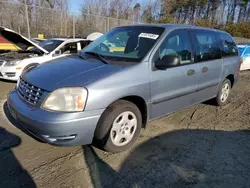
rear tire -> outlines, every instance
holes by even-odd
[[[231,91],[231,81],[229,79],[225,79],[221,85],[218,93],[216,98],[215,99],[216,103],[218,106],[222,106],[226,104],[228,101],[229,96]]]
[[[142,116],[140,111],[136,105],[131,102],[123,100],[118,100],[107,108],[104,112],[99,121],[94,135],[94,140],[93,144],[99,148],[105,150],[109,152],[117,153],[125,150],[131,147],[135,142],[139,136],[142,124]]]

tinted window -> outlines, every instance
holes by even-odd
[[[63,41],[59,40],[45,40],[47,41],[40,42],[39,45],[40,46],[45,49],[49,52],[51,52],[55,49],[61,44],[62,44]]]
[[[82,50],[84,48],[92,42],[90,41],[80,41],[81,46]]]
[[[238,50],[237,46],[233,40],[231,36],[225,33],[220,33],[220,38],[222,42],[222,55],[223,57],[236,56],[238,55]]]
[[[104,58],[108,60],[121,61],[127,61],[138,62],[142,60],[147,54],[161,36],[165,29],[161,27],[137,26],[128,26],[126,27],[122,27],[116,28],[105,34],[100,37],[85,48],[81,53],[88,52],[94,52],[100,54]],[[117,47],[119,49],[117,52]]]
[[[78,53],[77,52],[77,43],[76,42],[72,42],[72,43],[65,44],[61,49],[61,53],[64,54]]]
[[[202,30],[190,30],[191,36],[192,34],[192,39],[194,43],[195,47],[195,54],[197,62],[201,62],[219,59],[221,58],[221,52],[220,50],[218,41],[216,37],[215,32]]]
[[[62,44],[63,41],[61,40],[46,40],[41,42],[40,41],[39,46],[40,46],[49,52],[51,52],[57,48],[60,44]],[[39,51],[40,50],[36,47],[34,47],[29,50],[35,52]]]
[[[167,37],[161,45],[159,49],[160,60],[161,59],[167,55],[175,55],[179,57],[180,59],[180,64],[188,64],[192,62],[191,60],[192,56],[192,51],[190,41],[188,34],[186,30],[180,30],[172,32],[170,35],[167,36]]]

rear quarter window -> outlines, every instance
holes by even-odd
[[[235,43],[230,35],[225,33],[219,33],[219,36],[221,40],[221,44],[222,56],[225,57],[238,56],[238,49],[236,43]]]

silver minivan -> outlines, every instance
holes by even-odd
[[[227,102],[231,89],[237,81],[240,64],[240,56],[236,45],[231,36],[224,31],[187,25],[161,24],[159,25],[140,25],[119,27],[112,30],[89,45],[76,55],[59,58],[24,71],[19,80],[16,87],[8,96],[7,105],[10,116],[17,126],[29,135],[46,143],[59,146],[69,146],[91,144],[110,152],[120,152],[130,147],[139,136],[141,128],[146,128],[149,121],[177,111],[189,106],[211,99],[215,100],[218,105],[223,105]]]

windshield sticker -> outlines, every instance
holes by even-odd
[[[159,36],[159,35],[147,33],[142,33],[138,36],[140,37],[152,39],[156,40]]]

